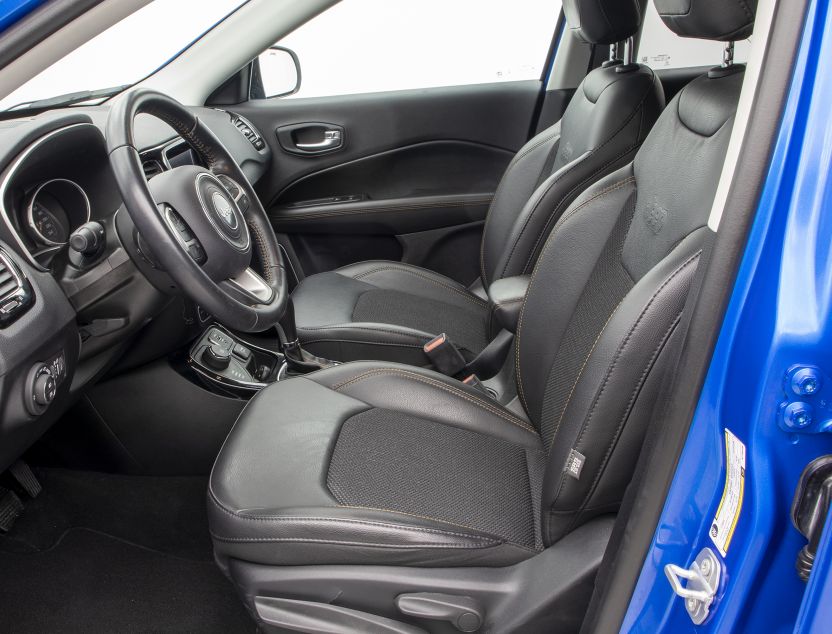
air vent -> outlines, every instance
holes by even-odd
[[[5,251],[0,250],[0,327],[5,327],[17,319],[32,305],[33,295],[29,283]]]
[[[239,115],[235,114],[231,114],[231,119],[233,123],[248,140],[258,151],[262,151],[265,147],[265,142],[255,129],[251,123]]]
[[[164,171],[164,168],[160,162],[156,160],[151,159],[143,161],[142,165],[144,172],[145,178],[148,179]]]

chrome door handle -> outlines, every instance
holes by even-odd
[[[297,143],[296,147],[303,150],[320,150],[334,148],[340,146],[342,141],[342,134],[340,130],[326,130],[324,133],[324,138],[321,142],[311,143]]]

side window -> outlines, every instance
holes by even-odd
[[[470,0],[343,0],[279,41],[279,46],[296,52],[303,77],[300,88],[292,97],[314,97],[445,86],[536,79],[541,77],[561,7],[561,0],[515,0],[511,3]],[[261,62],[264,86],[269,80]]]
[[[638,61],[649,66],[655,70],[717,65],[722,62],[723,44],[718,42],[679,37],[664,25],[654,5],[650,1],[646,15],[638,53]],[[747,61],[749,50],[749,39],[735,43],[735,60],[739,62]]]

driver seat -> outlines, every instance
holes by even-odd
[[[529,275],[551,228],[575,197],[590,184],[630,162],[666,103],[660,81],[646,65],[610,63],[589,73],[577,89],[560,122],[532,138],[511,161],[495,193],[485,223],[480,252],[480,278],[470,287],[427,269],[396,261],[364,261],[304,278],[292,294],[299,338],[304,348],[314,355],[340,361],[375,359],[424,366],[429,362],[421,347],[437,335],[445,332],[467,361],[471,361],[499,334],[498,301],[489,302],[488,290],[497,280]],[[595,45],[622,42],[637,32],[643,15],[638,0],[569,0],[563,3],[572,34],[582,41]]]
[[[515,343],[518,399],[506,408],[476,389],[429,370],[383,362],[354,362],[280,382],[261,391],[245,409],[218,456],[209,483],[209,522],[217,560],[234,582],[261,623],[298,631],[449,631],[448,619],[465,632],[487,623],[489,631],[546,630],[579,624],[609,532],[608,515],[617,512],[637,459],[663,376],[673,372],[671,351],[681,331],[677,329],[704,246],[712,234],[707,225],[731,132],[743,79],[743,66],[713,70],[692,82],[673,99],[633,161],[588,189],[566,210],[547,240],[531,276]],[[676,0],[655,0],[667,24],[681,35],[717,39],[748,37],[753,19],[714,0],[698,0],[684,16],[673,11]]]

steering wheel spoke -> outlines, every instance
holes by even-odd
[[[224,290],[238,299],[249,305],[262,305],[270,303],[274,295],[274,291],[258,273],[249,267],[240,274],[232,278],[225,280],[220,283]]]

